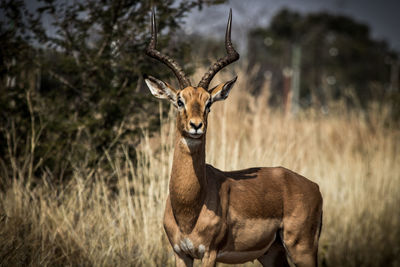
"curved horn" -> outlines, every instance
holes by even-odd
[[[161,54],[160,52],[156,50],[157,38],[157,31],[154,7],[152,11],[151,24],[151,40],[146,50],[146,54],[151,57],[156,59],[168,66],[174,73],[177,78],[178,78],[181,89],[191,85],[189,80],[186,76],[183,70],[179,65],[178,63],[173,60],[173,59],[166,55]]]
[[[207,90],[209,85],[211,81],[218,71],[219,71],[226,66],[239,59],[239,55],[235,50],[232,44],[231,39],[231,35],[232,13],[232,9],[230,9],[229,17],[226,30],[225,41],[225,46],[227,53],[227,55],[223,58],[221,58],[209,68],[208,72],[205,73],[198,85],[198,87],[201,87]]]

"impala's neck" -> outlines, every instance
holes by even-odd
[[[205,188],[207,182],[205,176],[205,133],[200,139],[194,139],[183,137],[177,129],[176,133],[174,155],[170,183],[169,187],[171,203],[174,215],[177,222],[182,231],[188,233],[192,230],[196,222],[202,206],[205,196]]]

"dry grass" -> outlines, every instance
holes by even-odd
[[[213,105],[210,116],[207,143],[207,161],[220,169],[230,170],[256,166],[285,166],[319,183],[324,199],[324,221],[320,244],[320,260],[323,266],[400,266],[400,133],[398,129],[391,129],[384,126],[386,116],[385,109],[371,108],[368,114],[370,118],[368,124],[362,114],[339,112],[325,116],[309,111],[293,117],[275,113],[266,106],[266,94],[256,99],[246,93],[245,89],[250,86],[239,68],[239,80],[226,102]],[[121,146],[120,153],[107,156],[112,167],[112,173],[101,168],[91,169],[81,166],[77,168],[69,184],[57,189],[49,182],[49,177],[43,175],[41,184],[34,187],[28,182],[15,179],[0,196],[0,265],[24,266],[69,265],[110,266],[164,266],[174,264],[173,256],[162,227],[162,217],[167,190],[172,157],[173,112],[171,110],[170,119],[163,120],[159,138],[150,139],[145,133],[138,156],[139,160],[135,165],[127,154],[128,146]],[[116,189],[110,190],[108,180],[118,178]]]

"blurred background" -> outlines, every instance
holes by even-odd
[[[216,104],[211,113],[207,138],[207,161],[224,171],[255,166],[285,166],[319,183],[324,197],[324,227],[321,237],[319,261],[322,266],[400,266],[400,161],[400,90],[399,86],[400,26],[398,1],[325,0],[255,0],[247,1],[231,0],[163,1],[119,0],[115,1],[1,0],[0,9],[0,249],[0,265],[106,265],[161,266],[173,264],[173,255],[162,228],[162,215],[167,191],[173,145],[174,111],[169,105],[153,99],[143,81],[143,74],[150,74],[177,87],[176,79],[168,68],[143,54],[150,37],[150,9],[156,7],[158,28],[158,49],[177,60],[196,85],[211,63],[225,55],[224,36],[230,7],[233,11],[232,40],[241,57],[239,61],[227,67],[217,75],[211,85],[239,76],[237,84],[227,101]]]

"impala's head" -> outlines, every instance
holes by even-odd
[[[177,123],[178,129],[184,136],[192,138],[199,138],[206,132],[207,126],[207,118],[211,107],[214,102],[226,99],[235,82],[237,77],[230,81],[218,85],[210,90],[207,90],[202,87],[195,87],[189,86],[180,90],[175,89],[170,85],[162,81],[150,76],[146,76],[145,81],[152,94],[158,98],[169,100],[178,110]]]
[[[151,23],[152,27],[152,35],[150,43],[146,50],[146,54],[162,62],[172,69],[179,81],[180,89],[176,89],[167,83],[150,76],[145,76],[145,81],[152,94],[158,98],[169,100],[178,110],[177,123],[178,129],[183,136],[191,138],[198,138],[205,134],[207,127],[207,117],[211,106],[214,102],[226,99],[237,78],[236,77],[230,81],[220,84],[211,89],[208,89],[210,83],[215,74],[224,67],[239,59],[239,55],[234,49],[231,42],[231,30],[232,12],[230,11],[226,32],[225,40],[225,44],[227,55],[219,60],[209,68],[208,72],[202,78],[197,87],[191,86],[190,80],[186,76],[181,67],[172,59],[156,50],[156,41],[157,43],[155,15],[153,10]]]

